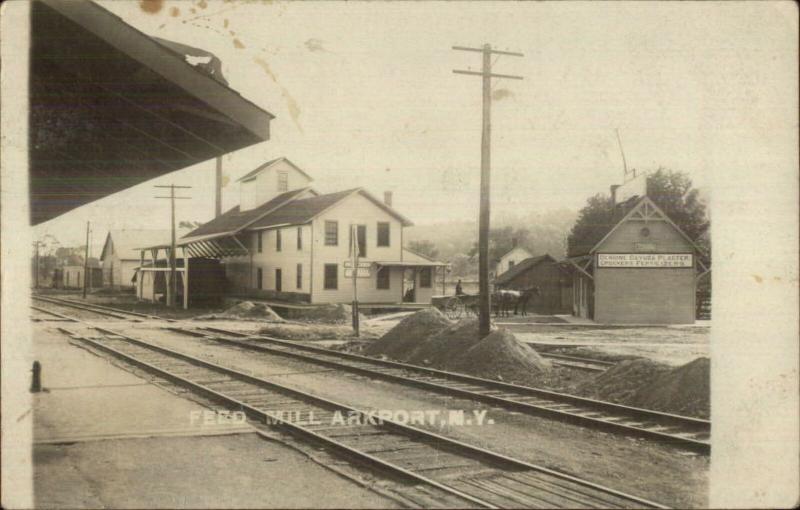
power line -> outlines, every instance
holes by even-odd
[[[452,70],[457,74],[481,76],[483,85],[482,104],[483,113],[482,118],[481,171],[481,187],[479,222],[479,298],[480,304],[479,333],[482,338],[490,333],[490,310],[491,306],[489,288],[489,259],[490,192],[491,162],[491,78],[523,80],[521,76],[492,73],[491,55],[505,55],[519,57],[524,57],[522,53],[498,50],[493,50],[490,44],[484,44],[482,48],[473,48],[453,45],[452,49],[460,51],[477,52],[482,54],[482,72],[463,70]]]
[[[191,199],[191,197],[179,197],[175,195],[175,189],[190,189],[192,186],[182,186],[172,184],[168,185],[155,185],[156,188],[170,188],[170,196],[156,196],[157,199],[169,199],[171,204],[171,248],[169,252],[169,258],[170,278],[167,305],[171,307],[175,306],[177,289],[176,258],[176,236],[175,213],[175,200],[180,199]]]

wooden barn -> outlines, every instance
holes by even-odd
[[[572,278],[569,272],[564,270],[553,257],[548,254],[527,258],[517,263],[496,278],[495,283],[496,288],[516,290],[523,290],[538,287],[541,294],[531,299],[528,304],[528,311],[544,314],[569,314],[572,310]]]

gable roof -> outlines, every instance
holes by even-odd
[[[595,246],[631,212],[635,208],[638,203],[638,199],[634,198],[616,205],[608,216],[605,221],[592,225],[592,228],[588,229],[581,238],[569,245],[567,257],[577,257],[591,253]]]
[[[304,192],[307,191],[314,191],[307,187],[286,192],[279,195],[259,206],[255,208],[244,211],[240,211],[240,205],[231,209],[187,234],[184,238],[204,236],[215,234],[230,232],[236,232],[246,227],[287,203]]]
[[[412,250],[406,247],[403,247],[403,262],[422,262],[441,263],[441,262],[422,254]]]
[[[293,200],[278,208],[247,227],[253,229],[267,228],[279,225],[294,225],[307,223],[320,214],[350,196],[360,194],[388,213],[396,218],[405,226],[411,226],[412,222],[361,188],[355,188],[347,190],[303,199]]]
[[[171,230],[167,229],[120,229],[109,231],[103,249],[100,260],[104,261],[111,253],[111,248],[121,260],[140,260],[140,249],[145,247],[167,243],[171,241]],[[177,236],[179,237],[185,233],[187,229],[177,229]]]
[[[666,222],[670,225],[697,251],[702,252],[702,249],[676,224],[672,221],[666,213],[660,208],[647,196],[640,197],[623,218],[614,225],[593,247],[589,253],[592,253],[598,249],[602,243],[604,243],[620,225],[626,221],[637,211],[646,206],[653,208],[656,212],[660,214]]]
[[[237,182],[242,182],[251,180],[257,176],[258,174],[279,162],[282,161],[288,164],[303,175],[310,180],[314,179],[304,171],[285,157],[279,157],[266,162],[238,179]]]
[[[512,280],[529,269],[544,261],[555,262],[554,258],[548,254],[532,257],[525,259],[508,270],[496,277],[495,282],[497,284],[505,283]]]
[[[263,217],[248,227],[252,229],[266,228],[271,226],[291,224],[302,224],[306,223],[325,210],[331,207],[346,197],[357,191],[357,188],[344,191],[316,196],[303,199],[293,200]]]

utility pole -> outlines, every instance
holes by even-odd
[[[452,70],[457,74],[482,76],[482,101],[483,112],[482,119],[481,170],[481,186],[478,247],[479,251],[479,302],[480,308],[479,325],[479,337],[484,337],[490,333],[490,324],[491,298],[489,290],[489,252],[490,197],[491,157],[491,78],[502,78],[522,80],[520,76],[491,73],[492,64],[491,59],[492,54],[509,56],[524,57],[521,53],[493,50],[490,44],[484,44],[482,48],[472,48],[453,45],[452,49],[462,51],[478,52],[482,54],[482,71],[478,72],[466,70]]]
[[[34,265],[35,277],[34,288],[37,289],[39,288],[40,262],[39,264],[39,248],[42,244],[41,241],[35,241],[33,244],[35,248],[35,267]]]
[[[86,299],[87,291],[87,286],[89,281],[88,276],[88,269],[89,247],[89,241],[90,223],[91,222],[87,221],[86,226],[86,242],[84,260],[84,277],[82,295],[83,299]]]
[[[171,248],[169,254],[169,264],[170,274],[169,289],[170,291],[167,306],[174,307],[176,302],[177,284],[176,257],[176,236],[175,213],[175,199],[189,199],[192,197],[179,197],[175,195],[175,189],[188,189],[192,186],[180,186],[171,184],[169,185],[155,185],[156,188],[170,188],[170,196],[166,197],[160,196],[154,197],[158,199],[169,199],[171,203]]]
[[[351,251],[353,298],[352,307],[352,325],[355,337],[360,337],[360,329],[359,312],[357,288],[357,282],[359,259],[359,250],[358,229],[357,225],[354,224],[350,226],[351,230]]]
[[[215,213],[214,218],[219,217],[222,213],[222,157],[220,156],[216,158],[215,179]]]

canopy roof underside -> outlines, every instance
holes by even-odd
[[[75,208],[148,180],[269,139],[270,113],[249,102],[224,84],[224,80],[190,64],[183,53],[140,32],[96,4],[83,0],[36,0],[31,6],[32,32],[30,74],[30,114],[29,119],[31,220],[34,225],[48,220]]]

